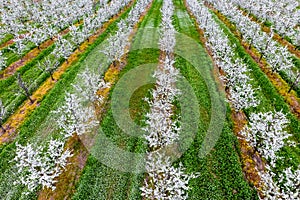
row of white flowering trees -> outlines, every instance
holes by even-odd
[[[284,47],[277,42],[273,40],[273,36],[274,32],[273,30],[268,34],[261,30],[261,26],[255,22],[250,20],[248,16],[243,15],[242,11],[234,4],[228,0],[214,1],[216,0],[206,0],[210,3],[215,6],[215,8],[222,12],[231,22],[233,22],[241,34],[242,39],[246,41],[250,44],[249,48],[253,45],[261,54],[261,58],[264,57],[269,64],[273,72],[278,72],[282,71],[286,72],[293,82],[297,81],[297,77],[300,72],[294,64],[292,60],[292,54],[288,51],[287,47]]]
[[[179,71],[174,66],[175,62],[173,53],[176,42],[174,26],[172,24],[172,17],[174,10],[174,6],[171,0],[164,0],[161,10],[162,16],[162,23],[160,31],[160,35],[159,46],[165,57],[160,60],[160,64],[154,74],[156,81],[155,89],[153,89],[151,93],[152,95],[151,99],[146,99],[150,106],[150,110],[146,115],[147,119],[145,129],[146,133],[145,138],[149,146],[150,151],[146,160],[146,168],[147,174],[142,189],[142,196],[147,199],[187,199],[188,195],[187,190],[189,189],[188,184],[190,179],[198,177],[194,174],[185,174],[185,169],[181,164],[177,167],[172,166],[171,158],[162,150],[168,146],[176,143],[179,139],[180,127],[177,119],[172,119],[174,115],[173,106],[172,104],[180,92],[176,87],[176,81],[179,75]]]
[[[108,40],[109,44],[102,52],[107,56],[109,62],[113,62],[114,66],[115,65],[122,62],[122,58],[128,53],[129,49],[129,43],[130,45],[129,37],[142,14],[142,13],[146,11],[147,6],[153,1],[150,0],[147,0],[143,1],[138,1],[135,6],[129,13],[127,18],[122,20],[118,23],[118,28],[119,28],[116,34],[111,36]]]
[[[289,0],[278,1],[258,0],[241,1],[235,0],[230,0],[235,4],[240,6],[240,7],[245,9],[256,16],[264,22],[268,21],[272,23],[272,25],[280,35],[289,37],[295,45],[300,46],[300,11],[299,7],[300,5],[299,1]]]
[[[259,101],[255,94],[255,90],[260,88],[255,89],[249,82],[251,78],[247,75],[249,71],[246,64],[240,59],[236,59],[236,56],[228,38],[224,34],[222,30],[218,25],[213,19],[212,16],[207,9],[203,7],[203,4],[199,4],[193,1],[187,3],[197,20],[201,29],[205,31],[204,33],[207,39],[206,45],[212,53],[215,63],[221,68],[224,73],[220,78],[225,81],[230,94],[229,100],[236,112],[245,109],[259,105]]]
[[[37,145],[29,143],[25,146],[17,144],[16,154],[14,161],[18,170],[18,180],[15,181],[15,184],[24,184],[28,189],[28,193],[35,191],[41,186],[44,188],[56,189],[55,185],[57,181],[57,177],[63,172],[68,163],[67,159],[72,156],[72,150],[65,149],[65,144],[67,140],[75,135],[79,136],[94,130],[97,126],[98,122],[95,111],[94,103],[100,103],[103,101],[102,97],[97,95],[97,91],[102,88],[109,87],[100,76],[90,70],[86,69],[79,77],[81,79],[78,84],[73,85],[75,93],[66,93],[65,99],[65,103],[55,111],[53,112],[57,118],[57,122],[59,134],[58,136],[49,140],[47,144]]]
[[[276,161],[281,159],[277,154],[280,149],[287,144],[287,138],[291,137],[285,130],[289,122],[285,114],[280,111],[267,111],[269,112],[250,113],[249,124],[240,133],[249,143],[266,161],[266,171],[259,171],[261,178],[260,188],[258,188],[264,195],[261,199],[298,199],[300,190],[299,184],[300,180],[299,174],[300,172],[300,167],[297,169],[286,168],[279,177],[271,171],[276,167]],[[240,60],[236,58],[234,47],[220,27],[215,21],[210,11],[204,5],[196,0],[187,1],[188,7],[195,17],[207,40],[205,44],[207,48],[211,51],[214,61],[223,72],[220,78],[225,81],[225,84],[228,89],[229,95],[228,99],[233,109],[237,112],[250,107],[255,107],[260,103],[258,98],[254,95],[255,93],[251,85],[250,79],[247,75],[249,71],[247,65]]]
[[[83,18],[91,15],[95,15],[94,4],[93,0],[82,0],[74,2],[69,0],[57,1],[36,1],[32,0],[28,1],[5,0],[0,4],[1,11],[0,16],[1,22],[0,39],[4,37],[8,34],[12,35],[15,38],[13,39],[15,47],[10,49],[21,56],[26,49],[27,51],[29,41],[38,46],[44,41],[49,38],[53,39],[63,29],[72,25],[74,21],[78,21]],[[5,64],[0,65],[0,69],[5,68]],[[0,60],[4,60],[7,59],[0,55]]]
[[[65,144],[71,137],[80,136],[91,131],[95,131],[99,124],[95,110],[95,104],[101,105],[105,101],[103,97],[98,95],[97,91],[110,87],[110,84],[105,82],[101,76],[94,71],[88,68],[78,75],[79,80],[77,84],[73,84],[73,93],[66,92],[65,101],[63,105],[53,112],[57,118],[57,124],[59,132],[59,136],[51,139],[46,145],[44,144],[39,146],[29,143],[25,146],[17,144],[16,154],[14,161],[18,170],[18,180],[15,181],[15,184],[23,184],[28,188],[27,193],[35,191],[40,187],[55,190],[56,188],[57,177],[62,173],[67,165],[69,159],[72,155],[72,150],[66,149]],[[113,62],[122,54],[126,53],[129,43],[128,37],[133,30],[134,25],[138,22],[139,18],[151,1],[152,0],[146,1],[138,1],[135,6],[130,12],[127,18],[120,21],[118,25],[119,29],[116,34],[110,37],[108,49],[110,50],[111,59],[108,59],[109,63]],[[123,44],[116,47],[116,40],[122,40]],[[117,36],[122,36],[122,38],[116,37]]]
[[[38,46],[44,41],[49,38],[52,39],[56,37],[55,45],[56,47],[52,54],[54,57],[67,59],[74,49],[87,39],[106,22],[110,18],[119,12],[123,8],[131,2],[130,0],[115,0],[106,5],[106,1],[100,3],[100,7],[96,9],[94,0],[82,0],[74,2],[74,1],[65,0],[60,2],[54,1],[45,1],[26,3],[22,4],[17,1],[14,3],[9,3],[2,15],[4,27],[3,32],[13,34],[15,48],[10,49],[21,56],[27,49],[29,41]],[[67,39],[59,34],[60,30],[67,27],[70,27],[70,33],[68,39]],[[0,69],[4,69],[6,66],[6,58],[0,52]],[[78,21],[82,20],[82,26],[75,26],[73,21]],[[24,22],[20,22],[19,14],[26,19],[29,19]],[[15,26],[20,28],[13,31],[8,29]],[[36,10],[36,17],[31,15],[32,10]],[[16,7],[12,6],[17,3]],[[21,25],[17,26],[19,22]],[[21,34],[25,32],[26,34]]]
[[[101,6],[96,13],[88,14],[92,12],[85,12],[85,15],[81,17],[83,20],[83,24],[79,26],[71,25],[73,26],[69,27],[70,31],[68,35],[64,36],[58,35],[54,42],[55,47],[53,51],[43,59],[39,60],[38,64],[32,66],[31,68],[36,68],[43,71],[42,75],[46,74],[54,80],[53,74],[57,69],[60,65],[62,60],[65,59],[67,63],[69,57],[78,46],[86,40],[98,30],[102,27],[105,22],[109,21],[110,18],[119,13],[121,9],[128,5],[133,1],[129,0],[112,0],[109,4],[101,5]],[[10,102],[18,98],[19,94],[14,96],[16,97],[8,99],[11,101],[7,101],[3,98],[3,102],[9,112],[7,112],[3,118],[7,119],[10,114],[14,112],[17,108],[14,103]],[[29,93],[25,96],[30,96],[32,91],[33,91],[39,86],[40,82],[37,82],[41,79],[37,77],[37,80],[31,79],[24,81],[24,83]],[[1,59],[5,59],[1,55],[1,50],[0,53],[0,67],[1,65]],[[63,9],[69,9],[66,4]],[[3,66],[6,66],[5,62],[2,62]],[[12,88],[20,91],[20,88]],[[18,80],[16,78],[16,83]]]

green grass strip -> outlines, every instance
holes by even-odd
[[[117,30],[117,24],[120,20],[125,18],[130,10],[129,8],[126,12],[121,15],[121,17],[111,24],[97,39],[93,44],[89,46],[87,50],[83,53],[77,63],[73,65],[63,74],[61,78],[51,90],[43,99],[40,106],[34,110],[34,111],[26,121],[22,125],[19,129],[19,134],[17,138],[11,143],[0,146],[0,183],[5,184],[5,179],[13,177],[12,173],[10,177],[4,176],[11,171],[13,166],[10,161],[15,157],[16,141],[20,144],[25,145],[30,139],[30,138],[34,137],[39,127],[45,120],[52,110],[54,110],[64,101],[65,91],[71,88],[71,84],[72,84],[76,76],[80,70],[86,67],[85,61],[89,54],[93,53],[95,48],[103,42],[110,34]],[[13,199],[19,199],[20,195],[24,188],[24,187],[20,185],[18,186],[14,186],[14,193],[8,195]],[[0,192],[0,196],[5,197],[8,193],[9,188],[1,188]],[[25,199],[36,199],[36,194],[31,194],[31,196]]]
[[[72,199],[141,199],[140,188],[144,179],[144,174],[140,174],[124,173],[110,168],[104,165],[92,155],[90,155],[79,182],[77,186],[77,190]],[[108,138],[117,146],[127,151],[139,153],[145,152],[147,148],[143,139],[139,138],[131,137],[118,128],[118,126],[114,119],[110,107],[101,124],[101,128],[107,138]],[[160,52],[158,49],[145,49],[139,50],[130,51],[127,60],[127,64],[121,72],[119,76],[120,78],[130,70],[140,65],[150,63],[158,63]],[[155,1],[142,22],[134,40],[134,43],[142,42],[147,39],[143,35],[143,28],[148,26],[146,24],[154,22],[156,27],[160,24],[159,15],[162,2],[157,0]],[[130,107],[136,110],[139,114],[135,116],[135,121],[141,121],[146,111],[145,107],[148,107],[142,99],[146,96],[149,96],[149,86],[146,86],[138,91],[132,98]]]

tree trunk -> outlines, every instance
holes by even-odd
[[[260,62],[263,56],[263,54],[262,52],[259,59],[259,63]]]
[[[3,126],[1,122],[0,125],[0,127],[5,134],[6,130]]]
[[[295,80],[292,84],[288,92],[289,93],[290,93],[292,89],[297,85],[295,84],[298,84],[300,76],[300,74],[299,72]]]
[[[51,76],[52,81],[56,81],[55,80],[53,76],[53,73],[52,72],[48,72],[50,73],[50,78]]]
[[[252,39],[248,48],[250,50],[251,49],[252,41]]]

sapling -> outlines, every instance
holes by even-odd
[[[255,151],[259,153],[265,158],[269,160],[272,167],[275,167],[275,164],[278,158],[276,154],[284,145],[285,143],[284,141],[292,135],[287,133],[285,129],[287,128],[289,122],[285,114],[281,111],[273,111],[275,112],[269,111],[271,112],[259,113],[251,113],[249,121],[249,125],[244,128],[245,129],[239,133],[244,136],[247,141],[254,147]]]
[[[22,78],[20,73],[17,73],[17,78],[18,84],[21,90],[20,91],[29,99],[31,103],[34,103],[34,101],[31,97],[29,90],[29,88],[25,82],[24,82],[23,78]]]
[[[292,90],[297,86],[300,80],[300,73],[298,70],[297,75],[290,87],[290,90],[289,88],[288,93],[292,92],[290,91]]]
[[[55,80],[53,76],[54,71],[56,70],[59,65],[59,61],[54,61],[54,62],[52,61],[48,58],[46,58],[41,64],[39,61],[38,65],[39,69],[46,73],[49,73],[50,76],[53,81]]]
[[[20,184],[25,185],[30,192],[34,191],[40,186],[51,189],[52,191],[56,189],[55,183],[57,182],[56,179],[63,171],[67,165],[67,159],[72,156],[71,151],[69,150],[64,150],[64,142],[56,139],[51,139],[46,146],[42,145],[40,146],[36,146],[30,143],[25,146],[16,143],[16,155],[13,160],[17,169],[19,179],[14,182],[14,184]]]

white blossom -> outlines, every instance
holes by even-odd
[[[67,164],[67,159],[72,156],[71,152],[68,150],[64,150],[64,142],[57,140],[51,139],[47,146],[38,146],[36,147],[29,143],[25,146],[20,145],[17,143],[16,155],[13,160],[16,164],[16,168],[18,169],[19,179],[15,181],[15,184],[22,184],[26,186],[31,192],[36,190],[40,185],[44,188],[56,189],[55,184],[57,182],[56,179],[64,170]]]
[[[81,135],[90,131],[94,129],[99,123],[95,115],[95,111],[93,107],[91,106],[83,106],[81,103],[81,98],[80,98],[74,94],[66,93],[65,99],[65,103],[55,111],[52,112],[58,115],[58,117],[57,122],[60,129],[65,138],[71,137],[74,134]]]
[[[6,61],[8,59],[4,56],[2,51],[0,51],[0,71],[6,68]]]
[[[198,177],[198,174],[186,174],[184,171],[186,170],[180,162],[179,167],[174,167],[169,160],[168,156],[161,153],[154,153],[147,158],[147,162],[146,169],[148,172],[147,178],[144,182],[144,186],[141,188],[142,196],[148,199],[179,199],[177,200],[184,199],[188,198],[187,190],[189,190],[188,184],[190,180]]]
[[[245,139],[249,142],[251,146],[255,147],[260,154],[265,158],[269,160],[272,167],[275,167],[276,161],[278,158],[275,154],[285,145],[285,141],[290,135],[285,130],[289,122],[284,113],[274,111],[273,113],[272,111],[264,113],[256,113],[258,114],[253,113],[251,114],[249,124],[244,130],[239,133],[245,137]]]
[[[74,85],[73,83],[73,86],[81,97],[86,100],[92,102],[96,102],[102,103],[103,101],[103,97],[97,94],[97,91],[101,89],[108,88],[110,87],[110,83],[106,83],[102,77],[98,74],[93,72],[89,69],[86,69],[84,72],[79,75],[78,75],[81,81],[78,84]]]
[[[172,56],[176,42],[175,37],[175,30],[172,24],[172,17],[174,10],[174,6],[171,0],[165,0],[161,9],[162,15],[162,25],[160,33],[160,39],[159,44],[162,51],[166,52],[166,56],[161,60],[159,65],[153,76],[156,78],[156,87],[152,91],[152,99],[146,99],[150,106],[150,110],[146,115],[146,126],[144,129],[146,132],[145,139],[152,150],[158,150],[174,143],[179,139],[180,126],[178,120],[173,118],[174,113],[172,104],[181,91],[176,88],[176,82],[180,72],[174,67],[175,62],[172,57]],[[185,169],[180,162],[179,167],[173,167],[169,157],[162,152],[157,151],[147,157],[146,164],[147,177],[144,182],[144,185],[141,189],[143,197],[147,199],[187,199],[188,197],[187,191],[189,190],[188,184],[190,180],[197,177],[195,174],[185,174]]]

